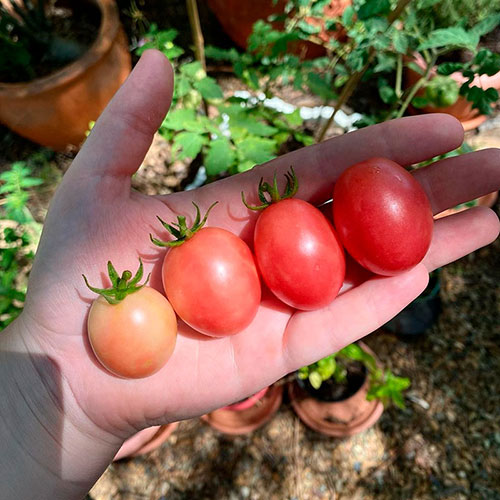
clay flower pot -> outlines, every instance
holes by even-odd
[[[463,126],[466,131],[476,128],[486,120],[488,116],[480,114],[478,110],[472,108],[472,104],[463,96],[459,96],[457,100],[453,105],[446,107],[438,107],[428,106],[418,109],[410,107],[410,112],[415,113],[446,113],[454,116],[461,121]],[[483,75],[474,79],[473,85],[486,89],[492,87],[500,91],[500,72],[492,76]],[[420,79],[421,75],[409,67],[405,67],[407,88],[411,87]],[[415,54],[413,61],[420,68],[425,69],[426,65],[423,57],[419,54]],[[466,80],[460,72],[456,72],[449,75],[460,85],[466,81]],[[431,69],[431,78],[437,74],[436,68]],[[420,96],[423,95],[423,89],[416,94]]]
[[[234,435],[246,434],[253,431],[262,426],[272,418],[279,408],[282,400],[283,386],[275,384],[260,391],[246,400],[216,410],[202,417],[202,419],[212,427],[224,433]]]
[[[495,191],[479,198],[474,201],[474,206],[483,206],[491,208],[496,202],[498,198],[498,191]],[[434,219],[438,219],[450,215],[461,212],[470,208],[469,204],[465,203],[446,210],[434,216]]]
[[[208,0],[209,7],[216,15],[224,30],[235,43],[243,49],[247,49],[247,40],[251,33],[254,23],[259,20],[266,20],[271,14],[279,14],[283,12],[287,0],[278,0],[274,6],[273,0]],[[292,52],[298,55],[303,55],[306,59],[324,56],[326,52],[320,45],[303,41],[294,46]],[[341,15],[347,6],[352,5],[352,0],[331,0],[324,10],[325,18],[330,18]],[[318,35],[323,41],[327,41],[329,37],[341,37],[346,35],[340,31],[326,31],[323,21],[320,26],[321,30]],[[277,22],[272,25],[279,29],[284,25]],[[311,24],[317,24],[316,20],[311,20]]]
[[[148,453],[161,446],[175,430],[178,426],[178,422],[174,422],[169,424],[161,426],[155,426],[144,429],[126,440],[118,451],[113,460],[114,461],[120,460],[124,458],[134,457]]]
[[[69,147],[78,148],[84,139],[90,121],[96,120],[111,98],[131,71],[131,59],[125,34],[119,20],[117,7],[114,0],[89,0],[97,5],[101,13],[101,24],[97,38],[81,58],[48,76],[23,83],[0,83],[0,122],[19,134],[44,146],[61,151]]]
[[[356,393],[346,399],[338,401],[320,401],[299,385],[298,379],[288,384],[288,391],[293,409],[302,421],[309,427],[325,435],[340,438],[354,435],[367,429],[375,424],[383,412],[383,404],[377,400],[367,401],[366,397],[369,387],[369,381],[367,376],[364,382]],[[363,343],[358,344],[373,356],[373,352]]]

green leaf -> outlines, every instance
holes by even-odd
[[[379,78],[378,82],[378,86],[379,94],[383,102],[387,104],[392,104],[398,100],[397,95],[394,89],[389,85],[387,80],[383,78]]]
[[[251,169],[255,166],[255,163],[249,160],[245,160],[241,162],[240,162],[237,167],[237,171],[241,173],[247,171]]]
[[[212,77],[206,77],[196,82],[195,81],[194,86],[201,94],[204,99],[208,100],[223,99],[223,94],[222,90],[220,87]]]
[[[375,16],[388,14],[390,12],[391,8],[390,0],[367,0],[358,10],[358,20],[365,20]]]
[[[498,100],[499,96],[497,90],[493,88],[489,88],[485,90],[477,86],[473,86],[468,88],[465,95],[469,101],[473,103],[473,108],[478,109],[481,114],[488,115],[492,113],[492,104]]]
[[[427,98],[419,96],[415,96],[411,102],[412,106],[416,107],[417,108],[422,108],[427,106],[430,105],[430,101]]]
[[[179,67],[180,73],[185,75],[195,80],[200,80],[206,77],[206,73],[203,69],[201,63],[197,61],[192,61],[194,62],[184,64]]]
[[[191,89],[193,88],[190,79],[184,75],[180,74],[177,74],[175,80],[175,93],[174,98],[179,98],[184,96],[188,94]]]
[[[451,48],[455,47],[458,48],[468,48],[474,50],[479,42],[479,35],[475,32],[471,31],[467,32],[462,27],[449,27],[451,28],[437,29],[430,33],[427,40],[423,42],[419,45],[418,50],[423,50],[427,49],[444,47]]]
[[[164,120],[162,124],[162,127],[177,131],[185,131],[201,133],[207,132],[203,123],[196,114],[195,110],[186,108],[179,108],[170,112]]]
[[[346,61],[347,65],[355,72],[361,71],[368,57],[368,53],[366,49],[362,48],[357,48],[347,55]]]
[[[254,165],[263,163],[270,160],[275,157],[276,149],[276,142],[270,139],[251,136],[244,139],[237,144],[238,152],[242,161],[247,160],[251,161]]]
[[[309,381],[312,387],[317,390],[321,387],[322,382],[322,378],[320,374],[317,372],[313,372],[309,374]]]
[[[305,33],[308,35],[316,34],[320,32],[320,27],[312,24],[309,24],[306,20],[302,19],[297,23],[298,28],[299,28]]]
[[[402,54],[406,54],[407,51],[409,46],[409,43],[407,35],[403,32],[399,30],[395,30],[393,34],[393,42],[394,48],[397,52]]]
[[[326,100],[331,100],[335,98],[336,94],[333,90],[332,86],[327,80],[325,76],[318,74],[314,72],[309,72],[307,75],[307,84],[310,90],[315,94],[321,97]]]
[[[471,30],[475,33],[480,37],[494,30],[500,23],[500,13],[492,14],[487,17],[473,27]]]
[[[342,23],[345,27],[349,27],[353,24],[355,12],[354,8],[352,5],[348,5],[350,6],[347,6],[342,14]]]
[[[208,142],[207,138],[195,132],[181,132],[175,136],[173,143],[173,152],[179,160],[187,158],[195,158],[201,150],[202,146]]]
[[[236,49],[233,48],[229,49],[223,49],[209,45],[205,47],[205,56],[210,59],[221,61],[228,61],[233,63],[238,60],[240,56]]]
[[[300,114],[300,109],[298,108],[291,113],[283,114],[282,116],[288,123],[291,127],[297,127],[303,124],[303,120]]]
[[[229,140],[226,138],[222,137],[210,142],[208,148],[208,153],[206,154],[204,163],[208,176],[215,176],[221,173],[226,172],[233,163],[235,159],[235,153],[231,146]]]
[[[445,75],[447,76],[457,71],[459,71],[464,67],[463,63],[455,62],[447,62],[440,64],[437,68],[437,73],[441,75]]]

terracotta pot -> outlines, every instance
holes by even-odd
[[[483,206],[491,208],[496,202],[498,198],[498,191],[487,194],[481,197],[476,200],[474,206]],[[451,208],[444,211],[434,216],[434,219],[437,219],[458,213],[466,210],[470,208],[467,204],[462,204],[455,207]]]
[[[452,105],[448,107],[438,107],[428,106],[421,108],[410,107],[409,111],[414,114],[421,113],[446,113],[454,116],[461,121],[465,131],[476,128],[487,119],[487,116],[480,114],[478,110],[472,108],[472,104],[463,96],[459,96],[456,102]],[[483,75],[474,79],[473,85],[486,89],[492,87],[500,91],[500,72],[492,76]],[[406,86],[408,88],[415,84],[421,77],[417,72],[408,67],[405,67],[406,79]],[[413,60],[422,70],[426,67],[424,59],[420,54],[416,54]],[[460,72],[456,72],[449,75],[460,85],[466,81],[466,80]],[[431,69],[431,78],[437,74],[436,68]],[[419,96],[423,95],[424,91],[422,88],[417,94]]]
[[[248,400],[216,410],[202,417],[202,419],[212,427],[226,434],[237,435],[245,434],[253,431],[262,426],[271,419],[278,410],[282,400],[283,386],[276,384],[267,388],[248,399],[253,403],[249,406],[245,404]]]
[[[288,384],[288,391],[293,409],[303,422],[309,427],[325,435],[336,437],[345,437],[353,435],[365,430],[374,425],[383,412],[383,404],[377,400],[367,401],[366,397],[369,386],[368,376],[359,390],[353,396],[341,401],[329,402],[321,401],[315,398],[295,381]],[[374,356],[373,352],[363,343],[358,343],[362,348]]]
[[[125,34],[119,22],[118,10],[114,0],[90,0],[99,6],[101,14],[101,24],[97,38],[92,45],[80,59],[48,76],[24,83],[0,83],[0,121],[16,133],[42,145],[60,151],[69,148],[78,148],[84,139],[90,121],[96,120],[111,98],[131,71],[131,59]]]
[[[133,457],[148,453],[161,446],[175,430],[178,426],[178,422],[174,422],[163,426],[155,426],[144,429],[126,440],[118,451],[113,460],[114,461],[120,460],[124,458]]]
[[[265,20],[271,15],[282,13],[287,0],[278,0],[275,6],[271,0],[208,0],[209,7],[215,14],[223,28],[233,41],[243,49],[247,49],[247,40],[252,31],[253,24],[260,19]],[[309,42],[301,42],[293,46],[292,52],[309,59],[323,56],[327,52],[320,45]],[[347,6],[352,5],[352,0],[331,0],[330,4],[325,7],[325,18],[330,18],[341,15]],[[320,22],[321,32],[317,35],[325,42],[331,37],[340,38],[346,34],[340,31],[326,31],[324,21]],[[278,29],[282,27],[284,23],[271,23]],[[311,23],[318,25],[318,21],[310,19]]]

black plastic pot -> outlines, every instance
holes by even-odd
[[[429,284],[425,291],[396,316],[382,327],[383,330],[396,334],[405,340],[415,340],[425,333],[431,327],[435,324],[441,312],[441,302],[439,293],[440,289],[440,275],[436,271],[431,277]]]

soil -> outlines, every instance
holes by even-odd
[[[64,41],[69,41],[78,45],[80,49],[80,56],[89,48],[97,37],[99,31],[101,14],[97,6],[93,3],[88,1],[80,2],[70,2],[62,0],[47,2],[46,12],[48,21],[52,26],[51,34]],[[46,57],[45,53],[38,50],[38,43],[28,46],[31,58],[30,66],[33,72],[30,79],[39,78],[49,75],[70,63],[74,60],[62,62]],[[23,72],[4,71],[0,69],[0,82],[7,83],[14,83],[27,81],[27,74]],[[22,40],[22,34],[18,37]]]
[[[361,387],[365,381],[367,376],[366,369],[362,363],[354,361],[345,364],[347,372],[346,379],[343,383],[336,382],[333,378],[323,381],[319,389],[315,389],[311,384],[308,379],[305,380],[297,379],[300,386],[307,391],[310,395],[319,400],[327,402],[342,401],[354,395]]]

